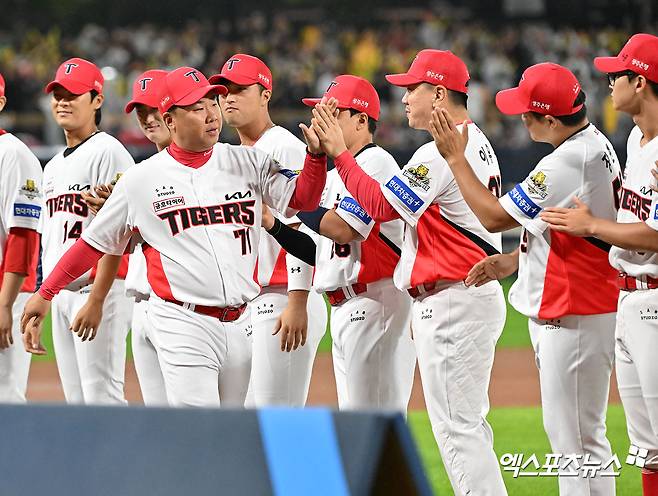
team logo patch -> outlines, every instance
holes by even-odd
[[[371,223],[372,219],[367,213],[361,206],[360,204],[350,197],[344,197],[341,201],[338,207],[343,210],[352,214],[365,224],[367,225]]]
[[[546,177],[544,172],[540,171],[535,174],[531,176],[525,181],[529,196],[532,198],[543,200],[547,197],[548,193],[546,183],[545,185]]]
[[[14,216],[19,217],[23,217],[39,219],[41,212],[41,207],[36,205],[18,203],[14,203]]]
[[[179,207],[185,205],[184,197],[177,197],[167,198],[162,200],[158,200],[153,203],[153,208],[155,213],[174,207]]]
[[[299,172],[297,171],[292,170],[288,169],[279,169],[278,172],[279,173],[283,175],[289,179],[293,179],[298,176]]]
[[[403,204],[410,211],[415,213],[421,208],[424,202],[420,199],[402,179],[397,176],[393,176],[384,186],[393,193]]]
[[[510,198],[521,211],[525,215],[529,218],[534,219],[541,210],[541,208],[533,202],[523,190],[520,185],[517,184],[514,189],[507,194]]]
[[[421,187],[424,191],[428,191],[430,187],[429,185],[430,179],[428,175],[429,171],[428,167],[422,164],[421,164],[416,167],[411,167],[403,171],[403,175],[409,179],[409,182],[412,187]]]
[[[20,189],[20,193],[25,196],[29,199],[32,200],[35,198],[40,196],[40,192],[37,186],[35,181],[31,179],[27,179],[25,184]]]

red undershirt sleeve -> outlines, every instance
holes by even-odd
[[[63,255],[49,276],[43,283],[38,293],[46,300],[50,300],[71,282],[75,280],[94,266],[104,254],[104,253],[94,248],[81,238]]]
[[[11,227],[6,241],[3,267],[5,272],[21,274],[29,274],[37,262],[35,254],[38,255],[39,235],[35,230],[21,227]]]
[[[350,152],[346,150],[334,159],[334,163],[339,174],[349,192],[353,195],[355,199],[370,216],[376,222],[385,222],[400,218],[399,214],[390,204],[381,191],[380,183],[364,172]]]
[[[296,181],[295,189],[288,205],[291,209],[303,211],[311,211],[316,209],[319,205],[326,180],[327,171],[325,155],[319,156],[307,153],[305,159],[304,166]]]

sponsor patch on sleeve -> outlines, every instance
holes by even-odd
[[[40,218],[41,208],[40,206],[28,204],[18,203],[14,203],[14,216],[19,217],[25,217],[38,219]]]
[[[521,211],[525,215],[529,218],[534,219],[542,209],[531,200],[528,196],[523,190],[519,184],[517,184],[514,189],[507,193],[510,198]]]
[[[354,215],[365,224],[367,225],[371,223],[372,219],[356,200],[350,197],[344,197],[341,201],[338,207],[339,208]]]
[[[658,203],[657,203],[655,208],[654,213],[653,219],[656,220],[658,220]]]
[[[288,169],[282,168],[284,169],[280,169],[276,172],[283,175],[289,179],[292,179],[298,176],[298,172]]]
[[[402,179],[397,176],[393,176],[384,186],[391,191],[403,204],[406,208],[415,213],[423,206],[423,202]]]

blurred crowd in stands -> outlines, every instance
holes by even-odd
[[[398,13],[368,26],[337,24],[323,17],[254,14],[234,21],[190,21],[182,25],[168,27],[145,24],[108,29],[90,23],[78,32],[60,32],[56,27],[47,32],[32,31],[10,32],[0,30],[0,69],[7,81],[8,108],[0,115],[0,126],[18,133],[32,144],[54,144],[62,142],[61,131],[55,127],[49,114],[49,100],[42,90],[60,62],[71,56],[87,58],[102,67],[106,80],[102,128],[113,133],[128,145],[137,145],[143,140],[132,117],[123,114],[133,78],[147,68],[174,68],[183,64],[200,68],[208,76],[216,72],[232,53],[245,52],[259,56],[271,67],[274,78],[274,93],[271,105],[276,122],[296,130],[298,121],[307,119],[307,109],[299,102],[302,97],[321,95],[335,75],[345,73],[361,75],[374,83],[382,101],[382,116],[376,140],[387,147],[410,149],[429,137],[408,129],[401,100],[402,91],[385,83],[384,74],[405,71],[417,50],[428,47],[452,50],[466,61],[471,75],[468,107],[474,121],[482,127],[496,146],[513,149],[527,146],[528,137],[518,118],[504,118],[494,106],[494,94],[500,89],[516,85],[524,68],[537,62],[550,61],[561,63],[575,72],[586,92],[590,119],[605,131],[618,148],[622,146],[632,123],[612,111],[605,76],[595,72],[592,63],[594,56],[616,53],[631,33],[616,29],[577,30],[566,27],[557,30],[543,24],[527,23],[494,26],[480,20],[454,21],[426,11],[400,9]],[[223,137],[231,141],[236,137],[226,129]]]

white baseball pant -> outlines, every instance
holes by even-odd
[[[163,376],[161,371],[156,348],[154,344],[155,336],[149,327],[147,318],[148,302],[147,298],[135,302],[133,309],[131,329],[131,341],[135,368],[138,378],[145,406],[164,406],[168,404]]]
[[[632,445],[642,450],[647,450],[644,467],[654,471],[658,470],[658,361],[655,355],[658,348],[658,288],[649,290],[638,290],[631,292],[621,291],[619,299],[616,327],[616,371],[619,390],[625,413],[629,438]]]
[[[339,408],[343,410],[362,410],[375,409],[396,410],[405,414],[411,394],[416,357],[410,333],[411,299],[407,293],[397,290],[390,278],[369,284],[366,291],[331,308],[332,355],[337,388]]]
[[[125,404],[124,389],[125,364],[127,328],[126,324],[132,311],[133,300],[124,295],[124,281],[117,279],[113,284],[105,300],[103,308],[103,317],[95,338],[91,341],[83,341],[69,329],[77,312],[87,302],[91,285],[77,291],[62,290],[52,301],[52,332],[55,355],[65,397],[68,403],[103,404]]]
[[[148,324],[155,336],[155,343],[164,380],[167,398],[170,406],[212,407],[227,406],[241,409],[244,404],[250,377],[252,346],[250,332],[250,318],[248,309],[234,322],[222,322],[216,318],[200,314],[173,303],[167,302],[151,294],[147,315]]]
[[[318,346],[326,330],[327,318],[327,309],[322,295],[310,290],[307,305],[308,323],[307,343],[293,352],[282,352],[280,348],[280,334],[272,335],[278,318],[288,304],[288,292],[286,287],[267,287],[249,304],[253,334],[253,349],[251,377],[246,405],[258,407],[273,406],[304,407],[307,399],[313,365]]]
[[[453,284],[415,298],[412,308],[412,328],[426,403],[436,441],[455,495],[462,496],[507,495],[496,454],[493,449],[493,432],[486,419],[489,409],[488,390],[496,343],[505,324],[506,307],[502,289],[498,282],[491,282],[481,287],[467,287],[462,283]]]
[[[564,470],[574,470],[573,464],[564,459],[564,455],[588,455],[590,460],[604,464],[612,458],[611,448],[606,435],[606,415],[609,391],[609,385],[614,353],[614,331],[615,313],[597,315],[577,316],[566,316],[550,321],[529,319],[529,328],[537,365],[539,370],[544,428],[547,434],[553,453],[563,455]],[[578,476],[564,476],[558,478],[560,494],[564,496],[615,496],[615,481],[613,477],[583,477],[581,472]]]
[[[20,323],[23,310],[26,302],[33,295],[30,293],[19,293],[12,308],[12,335],[14,343],[7,349],[0,350],[0,403],[24,403],[26,400],[26,392],[31,358],[31,354],[25,351],[22,341],[22,335],[20,329]]]

